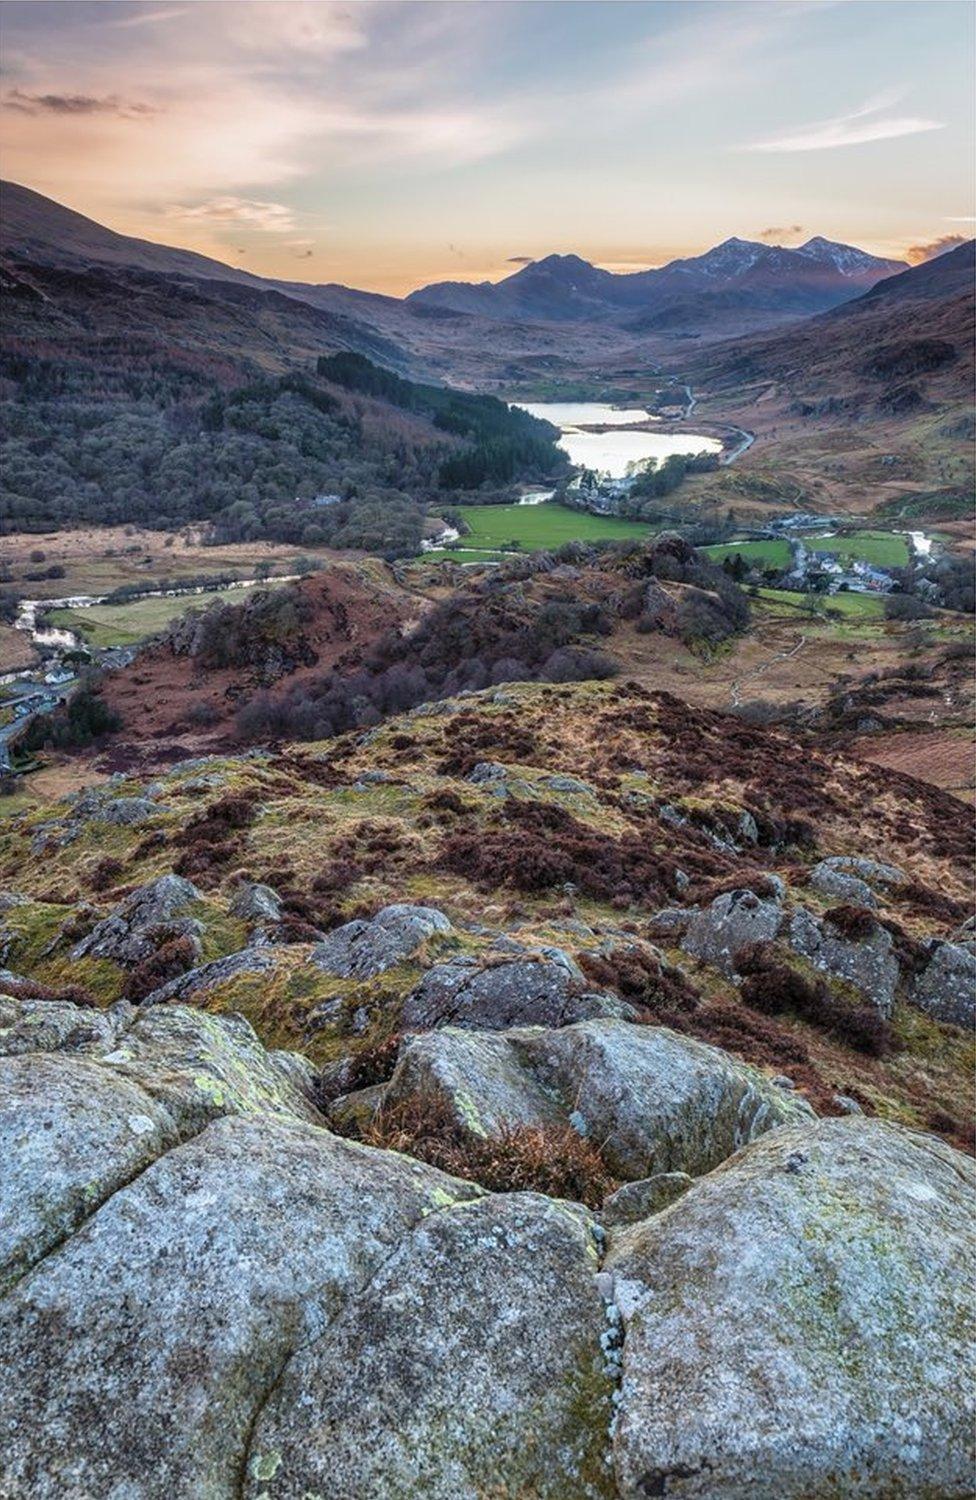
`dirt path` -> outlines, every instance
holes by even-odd
[[[807,641],[807,637],[801,634],[790,649],[774,653],[745,677],[740,679],[734,679],[731,683],[729,688],[731,705],[738,708],[741,704],[740,685],[745,682],[758,677],[776,662],[788,660],[798,655]]]

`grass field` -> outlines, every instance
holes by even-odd
[[[712,561],[721,562],[727,557],[732,557],[739,553],[747,563],[755,562],[771,568],[785,571],[791,564],[791,548],[785,539],[770,538],[761,540],[715,544],[701,549]]]
[[[485,550],[510,550],[515,542],[517,549],[532,550],[555,548],[572,540],[592,541],[605,539],[638,540],[648,536],[652,529],[646,524],[572,510],[556,502],[546,502],[540,505],[462,506],[461,513],[471,528],[470,535],[463,537],[461,545],[465,548]],[[465,561],[465,553],[460,553],[457,560]]]
[[[60,608],[49,611],[45,617],[52,625],[77,632],[87,644],[99,649],[134,644],[160,631],[173,619],[193,608],[204,608],[215,601],[243,602],[252,589],[241,587],[196,595],[137,599],[119,604],[101,604],[79,609]],[[274,586],[276,580],[270,579],[263,587]]]
[[[903,536],[888,532],[867,530],[853,533],[849,536],[826,536],[804,537],[804,543],[810,550],[832,552],[844,560],[861,560],[882,568],[906,566],[909,560],[909,548],[907,539]]]
[[[790,608],[800,614],[808,614],[811,609],[811,601],[815,601],[817,613],[831,611],[844,616],[864,620],[880,620],[884,618],[884,598],[878,595],[845,592],[827,596],[813,595],[774,589],[760,589],[758,593],[761,599]]]

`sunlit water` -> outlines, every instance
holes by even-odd
[[[654,422],[653,416],[644,409],[617,408],[599,403],[526,403],[520,408],[561,428],[560,444],[573,464],[617,478],[625,477],[632,465],[651,459],[661,462],[673,454],[720,453],[722,445],[715,439],[692,433],[667,433],[651,430],[634,430],[633,423]],[[621,431],[591,431],[595,427],[620,427]]]

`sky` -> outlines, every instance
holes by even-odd
[[[575,253],[611,269],[638,269],[702,251],[732,235],[794,245],[818,234],[896,258],[924,259],[934,246],[973,234],[973,9],[968,0],[678,0],[442,0],[357,0],[5,0],[0,9],[0,172],[123,233],[193,249],[263,275],[351,285],[398,295],[429,281],[497,279],[548,253]]]

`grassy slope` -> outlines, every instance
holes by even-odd
[[[193,609],[203,609],[215,601],[241,603],[252,592],[250,588],[238,587],[189,596],[134,599],[117,605],[107,603],[78,609],[62,608],[49,611],[46,617],[52,625],[75,631],[89,644],[98,648],[133,644],[161,630],[172,620]],[[257,587],[274,587],[278,580],[270,579]]]
[[[39,824],[73,816],[70,806],[45,806],[0,819],[0,879],[33,899],[5,915],[11,966],[50,984],[85,984],[104,1004],[118,993],[123,975],[104,960],[71,961],[58,934],[77,903],[92,899],[108,910],[124,891],[173,867],[187,850],[188,821],[224,796],[242,796],[256,811],[252,827],[231,832],[228,849],[193,876],[201,886],[206,959],[239,947],[245,935],[227,911],[239,871],[294,893],[325,924],[396,899],[441,905],[457,925],[453,934],[434,940],[427,962],[443,951],[480,951],[489,940],[483,925],[577,950],[628,940],[660,899],[622,896],[622,904],[519,882],[521,834],[513,827],[507,866],[479,885],[447,868],[441,856],[450,838],[461,831],[479,840],[510,827],[505,804],[463,776],[467,763],[485,757],[509,764],[515,801],[557,804],[610,847],[623,840],[666,868],[676,857],[703,882],[777,867],[806,904],[820,899],[795,881],[802,865],[827,852],[859,852],[907,863],[928,889],[961,898],[965,889],[963,838],[953,800],[910,782],[681,705],[675,698],[635,693],[617,684],[558,687],[526,683],[466,700],[462,712],[395,719],[375,732],[316,747],[288,747],[264,761],[215,760],[214,786],[202,793],[194,772],[167,771],[159,813],[151,825],[132,828],[85,820],[72,840],[32,849]],[[863,1057],[794,1017],[775,1022],[773,1051],[754,1052],[749,1011],[728,981],[674,953],[705,997],[691,1027],[777,1072],[792,1071],[797,1042],[809,1053],[799,1078],[823,1100],[831,1090],[857,1094],[871,1111],[922,1126],[934,1110],[968,1114],[967,1040],[904,1010],[899,1021],[908,1049],[886,1061]],[[380,1042],[397,1026],[400,999],[420,976],[416,962],[361,984],[328,980],[309,965],[307,946],[286,945],[276,972],[230,982],[207,997],[207,1008],[244,1011],[270,1045],[298,1047],[320,1062]],[[654,810],[662,800],[704,821],[747,802],[789,812],[794,789],[803,785],[817,848],[729,857],[696,834],[660,822]],[[917,936],[942,928],[909,900],[891,912]],[[306,1013],[324,998],[342,999],[337,1022],[305,1029]],[[556,792],[547,781],[555,770],[588,780],[590,792]],[[97,870],[106,857],[117,859],[116,888],[99,889]],[[318,894],[322,872],[342,866],[341,880],[333,893]],[[351,1022],[362,1005],[371,1019],[364,1035]],[[367,770],[383,770],[391,780],[370,784],[361,779]],[[745,1028],[729,1039],[730,1006]],[[118,784],[119,796],[143,789],[132,780]],[[547,837],[559,849],[558,825]]]
[[[480,549],[506,548],[513,540],[528,550],[555,548],[571,540],[592,541],[602,539],[632,540],[648,536],[651,528],[644,524],[572,510],[554,501],[538,505],[464,506],[461,512],[471,528],[471,534],[463,539],[462,546]]]

